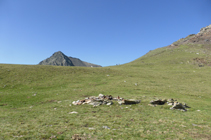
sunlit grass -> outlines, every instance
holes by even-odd
[[[202,47],[200,46],[195,48],[183,47],[175,49],[163,48],[151,52],[145,56],[127,64],[118,66],[101,68],[68,67],[44,66],[8,65],[0,65],[0,139],[71,139],[74,134],[78,134],[87,139],[179,139],[210,139],[211,133],[211,103],[210,93],[211,89],[211,73],[210,75],[211,66],[200,67],[192,61],[194,57],[205,57],[209,55],[205,54],[196,54]],[[101,93],[107,95],[119,96],[128,99],[140,99],[142,103],[135,105],[120,105],[116,103],[110,106],[104,105],[96,107],[89,105],[85,105],[77,106],[71,105],[72,101],[78,100],[90,96],[97,96]],[[186,112],[182,112],[178,110],[170,110],[168,105],[154,107],[148,106],[149,101],[159,98],[165,99],[172,98],[179,100],[177,101],[187,103],[191,108]],[[69,114],[73,111],[79,112],[76,114]]]

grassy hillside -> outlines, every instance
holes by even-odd
[[[159,48],[132,62],[124,65],[110,67],[96,68],[48,66],[12,65],[0,64],[0,139],[70,139],[74,134],[78,134],[85,139],[152,139],[211,139],[211,98],[210,94],[211,88],[211,78],[209,62],[211,61],[209,46],[197,45],[189,45],[184,46],[170,47]],[[103,105],[96,107],[89,105],[70,106],[71,102],[90,96],[97,96],[101,93],[106,95],[119,96],[128,99],[140,99],[142,103],[135,105],[120,105],[116,104],[109,106]],[[168,105],[154,107],[148,106],[149,101],[159,98],[173,98],[186,103],[191,107],[187,112],[182,112],[178,110],[170,110]],[[73,111],[79,112],[76,114],[69,114]],[[105,129],[104,125],[110,128],[111,129]],[[203,67],[198,66],[203,62]]]

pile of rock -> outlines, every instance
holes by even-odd
[[[99,96],[97,97],[94,96],[88,97],[82,100],[73,101],[72,104],[75,105],[80,105],[87,104],[95,106],[104,105],[112,105],[113,103],[113,101],[115,101],[119,103],[121,105],[136,104],[140,103],[140,100],[135,100],[133,99],[127,100],[118,96],[119,97],[114,98],[114,97],[111,96],[113,95],[107,95],[99,94]]]
[[[163,99],[165,100],[157,99],[159,100],[154,100],[150,101],[150,104],[148,105],[155,106],[160,105],[164,105],[166,102],[167,104],[173,106],[169,109],[177,109],[183,111],[187,111],[186,107],[187,108],[191,108],[185,103],[184,104],[177,102],[177,100],[171,99],[167,99],[169,100]]]
[[[182,103],[177,102],[177,100],[171,99],[169,99],[168,105],[172,105],[173,106],[169,109],[177,109],[183,111],[187,111],[186,107],[187,108],[190,108],[186,103],[182,104]]]

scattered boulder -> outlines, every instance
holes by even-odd
[[[159,99],[158,100],[154,100],[150,101],[150,104],[155,105],[163,105],[168,101],[165,99],[163,100]]]
[[[167,104],[170,105],[174,105],[174,102],[178,100],[175,100],[171,98],[172,99],[168,99]]]
[[[182,111],[187,111],[185,106],[181,103],[177,102],[173,103],[175,104],[169,109],[178,109]]]
[[[140,103],[140,100],[136,100],[132,99],[126,100],[124,99],[117,102],[121,105],[127,105],[136,104]]]
[[[185,102],[184,105],[181,103],[177,102],[177,100],[173,99],[167,99],[169,100],[164,99],[164,100],[159,99],[157,100],[150,101],[150,104],[148,105],[155,107],[157,105],[165,105],[163,104],[167,103],[167,105],[171,105],[172,107],[169,109],[177,109],[183,111],[187,111],[186,107],[187,108],[190,108]]]

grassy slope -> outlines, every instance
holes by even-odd
[[[128,64],[118,66],[101,68],[66,67],[44,66],[8,65],[0,65],[0,139],[47,139],[54,137],[57,139],[70,139],[73,134],[80,134],[84,137],[90,139],[168,139],[211,139],[211,110],[211,103],[210,93],[211,75],[210,73],[211,67],[198,67],[192,59],[196,57],[210,59],[209,52],[201,45],[196,46],[181,46],[174,49],[166,47],[155,50],[150,52],[144,56]],[[74,100],[83,99],[88,96],[96,96],[101,93],[107,95],[120,96],[127,99],[132,98],[141,99],[141,104],[129,106],[115,104],[111,106],[101,106],[94,108],[88,105],[76,106],[69,106]],[[149,101],[156,98],[176,98],[178,101],[187,103],[191,108],[187,112],[183,112],[175,110],[170,110],[168,105],[154,107],[148,106]],[[79,114],[68,114],[73,111],[77,111]],[[111,129],[104,129],[103,126],[107,126]],[[88,128],[94,128],[92,131]]]

